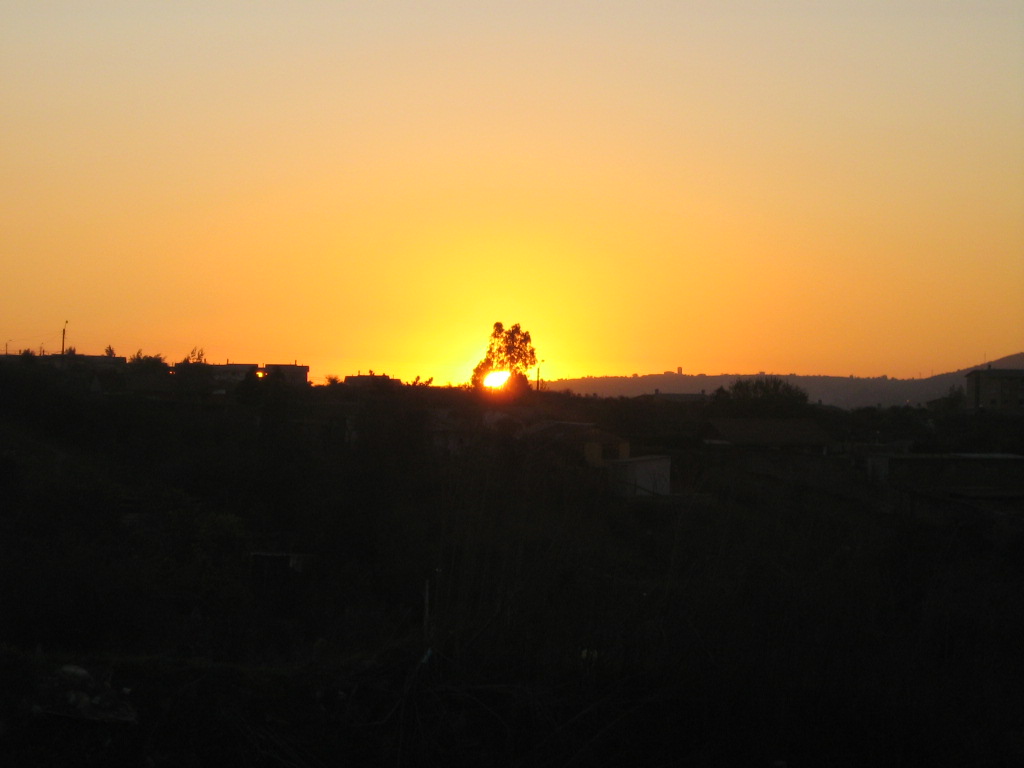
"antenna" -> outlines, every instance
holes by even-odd
[[[66,319],[64,326],[62,330],[62,340],[61,355],[63,356],[65,353],[65,344],[66,330],[68,322]]]

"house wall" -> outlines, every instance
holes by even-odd
[[[967,487],[1010,490],[1024,487],[1024,457],[1006,455],[964,454],[922,455],[878,456],[869,457],[867,466],[869,478],[896,486],[933,489]]]
[[[583,445],[584,458],[588,465],[596,467],[604,466],[610,461],[615,461],[629,458],[629,441],[602,442],[604,441],[586,441]]]
[[[249,364],[215,364],[209,365],[214,380],[221,384],[232,386],[236,385],[245,380],[246,376],[257,371],[259,366],[255,363]]]
[[[1008,369],[984,369],[970,372],[967,376],[967,384],[966,391],[968,407],[975,409],[982,409],[1012,412],[1024,412],[1024,370]]]
[[[671,458],[667,456],[644,456],[630,459],[608,462],[609,479],[614,493],[619,496],[657,496],[670,494],[671,488]]]
[[[267,364],[263,367],[268,375],[277,374],[283,376],[284,381],[289,385],[303,387],[307,385],[309,367],[290,364]]]

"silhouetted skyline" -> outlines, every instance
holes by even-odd
[[[535,4],[438,2],[414,7],[389,3],[101,5],[59,2],[6,4],[0,12],[0,96],[5,106],[0,191],[1,342],[56,350],[65,319],[69,342],[81,350],[153,350],[174,361],[199,344],[212,359],[301,359],[314,379],[372,368],[406,379],[464,382],[483,352],[479,331],[502,317],[530,329],[549,378],[651,371],[792,371],[840,375],[911,377],[1022,348],[1024,321],[1024,184],[1024,5],[1007,1],[967,3],[795,2]]]

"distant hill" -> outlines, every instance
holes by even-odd
[[[966,373],[986,367],[1024,369],[1024,351],[985,363],[921,379],[869,378],[828,376],[775,375],[807,391],[810,401],[849,409],[868,406],[920,405],[944,396],[955,386],[964,386]],[[749,378],[759,374],[739,374],[695,375],[667,372],[627,377],[590,377],[554,380],[546,383],[549,389],[555,391],[570,390],[576,394],[604,397],[633,397],[657,393],[668,394],[710,394],[720,387],[728,387],[739,378]]]

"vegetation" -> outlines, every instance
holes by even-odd
[[[129,357],[127,362],[131,365],[137,365],[141,367],[152,366],[161,366],[166,367],[166,362],[162,354],[150,355],[145,355],[140,348],[136,353]]]
[[[189,353],[182,361],[182,363],[189,364],[207,364],[207,362],[203,348],[197,347],[193,347]]]
[[[728,389],[721,388],[713,394],[713,404],[716,410],[729,415],[749,416],[754,415],[789,416],[797,415],[806,411],[808,397],[805,391],[777,376],[760,376],[752,378],[736,380]]]
[[[537,359],[529,331],[523,331],[518,323],[507,329],[500,322],[496,322],[493,327],[486,354],[474,369],[470,383],[473,388],[478,389],[482,387],[484,378],[492,371],[508,371],[511,375],[510,382],[505,386],[511,389],[523,389],[524,384],[528,385],[526,372],[537,365]]]

